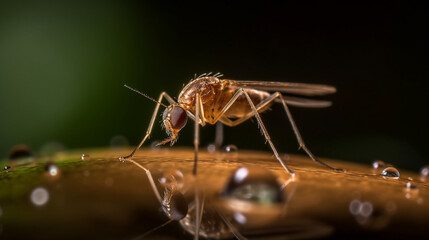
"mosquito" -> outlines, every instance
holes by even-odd
[[[150,136],[160,105],[166,108],[162,115],[162,123],[169,137],[157,145],[162,145],[168,143],[172,146],[176,142],[179,132],[185,127],[188,117],[194,121],[194,158],[193,175],[196,176],[199,145],[199,125],[203,127],[207,124],[215,124],[219,122],[230,127],[236,126],[255,116],[258,125],[276,158],[285,170],[294,178],[295,174],[286,164],[279,154],[259,114],[269,109],[272,104],[281,103],[295,135],[299,145],[299,149],[303,149],[312,160],[334,170],[342,171],[342,169],[334,167],[316,158],[305,144],[289,109],[288,105],[300,107],[320,108],[331,106],[331,101],[318,100],[286,95],[290,94],[310,97],[336,93],[336,87],[326,85],[282,82],[244,81],[221,79],[223,75],[219,73],[212,75],[208,73],[193,78],[183,89],[179,94],[177,103],[167,92],[162,92],[157,101],[141,92],[126,85],[125,86],[157,103],[145,135],[137,147],[128,155],[119,159],[123,160],[131,158]],[[164,98],[170,103],[169,107],[161,102]]]

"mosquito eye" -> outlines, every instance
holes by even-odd
[[[176,106],[171,110],[170,115],[170,123],[173,129],[181,129],[186,125],[187,121],[187,116],[186,112],[183,108]],[[165,115],[165,112],[164,113]]]

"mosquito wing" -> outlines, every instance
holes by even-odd
[[[332,105],[332,103],[331,101],[321,100],[316,100],[298,97],[290,96],[283,96],[287,104],[293,106],[299,107],[316,108],[321,108],[328,107]],[[279,99],[274,100],[279,103],[281,103],[281,100]]]
[[[242,87],[245,88],[249,88],[271,92],[280,92],[308,96],[317,96],[335,93],[336,92],[336,88],[332,86],[316,84],[295,83],[283,82],[274,82],[252,81],[244,81],[232,80],[228,80],[232,86]]]

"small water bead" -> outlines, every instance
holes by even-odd
[[[178,190],[182,189],[184,182],[184,177],[182,172],[176,169],[171,169],[164,172],[162,177],[158,179],[159,182],[163,187],[171,189],[173,186]]]
[[[217,149],[216,150],[216,145],[214,143],[210,143],[207,147],[207,151],[210,153],[215,153]]]
[[[388,167],[386,168],[382,171],[381,176],[383,176],[384,179],[398,179],[400,177],[400,173],[399,172],[396,168],[392,167]]]
[[[374,169],[378,169],[384,167],[386,165],[383,161],[377,160],[372,163],[372,168]]]
[[[429,175],[429,165],[425,165],[427,166],[422,167],[420,171],[420,176],[423,181],[427,179],[428,179]]]
[[[45,188],[39,187],[35,189],[34,189],[31,194],[30,197],[32,203],[37,206],[41,206],[46,204],[48,202],[49,198],[49,193]]]
[[[32,151],[27,145],[21,144],[13,147],[9,155],[9,159],[12,160],[24,158],[33,158],[34,156],[33,152]]]
[[[90,155],[88,154],[82,154],[81,159],[84,160],[90,160]]]
[[[238,147],[234,145],[230,144],[231,145],[228,145],[224,147],[224,151],[228,153],[237,153],[238,151]]]
[[[6,165],[5,167],[4,165],[4,170],[7,170],[11,168],[10,166]]]
[[[406,185],[406,190],[409,191],[415,191],[419,189],[418,186],[411,182],[407,182]]]
[[[55,163],[49,162],[44,166],[44,168],[45,172],[49,175],[55,177],[53,176],[58,176],[60,171],[59,172],[59,168]]]

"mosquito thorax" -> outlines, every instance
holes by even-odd
[[[170,105],[169,107],[164,110],[163,117],[163,121],[169,121],[170,125],[173,129],[181,129],[186,125],[187,121],[187,114],[186,112],[181,106],[177,105]]]

